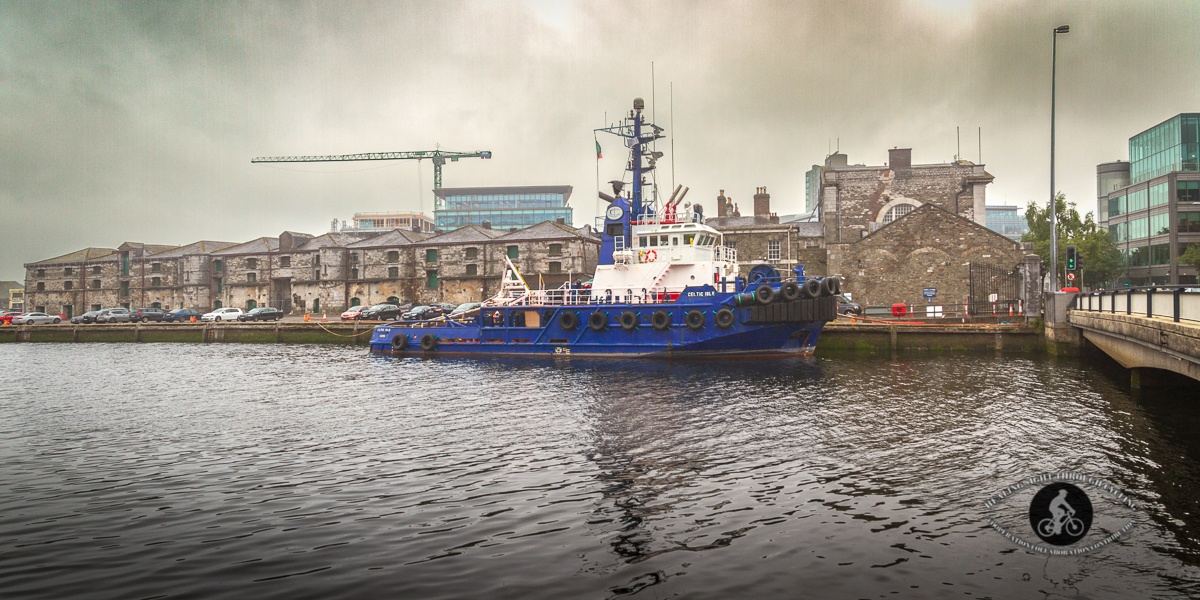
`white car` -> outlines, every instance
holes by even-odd
[[[31,313],[27,313],[14,317],[12,321],[13,325],[41,324],[52,323],[56,324],[61,322],[60,316],[53,316],[38,312]]]
[[[244,314],[240,308],[220,308],[201,316],[201,321],[237,321],[239,315]]]

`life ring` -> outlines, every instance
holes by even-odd
[[[774,300],[775,294],[775,290],[769,285],[764,283],[760,285],[755,289],[754,294],[755,299],[759,304],[764,305],[770,304]]]
[[[784,301],[790,302],[798,299],[801,293],[800,286],[795,282],[788,282],[784,283],[780,290],[780,293]]]
[[[589,328],[595,331],[603,331],[608,326],[608,318],[606,314],[596,311],[589,316],[588,323]]]
[[[735,316],[733,312],[727,308],[722,308],[717,311],[714,318],[716,325],[722,329],[727,329],[733,326],[735,320]]]
[[[391,351],[401,351],[405,350],[407,345],[408,339],[407,335],[397,335],[392,338],[391,343]]]
[[[654,329],[661,331],[666,330],[671,326],[671,316],[666,310],[660,310],[653,313],[651,317],[651,323]]]
[[[634,311],[625,311],[618,317],[618,322],[623,330],[631,331],[637,328],[640,322],[639,316]]]
[[[564,330],[575,330],[579,323],[579,321],[577,314],[571,311],[567,311],[560,314],[559,321],[559,326]]]
[[[685,316],[685,323],[689,329],[696,330],[703,328],[706,322],[706,317],[703,311],[699,310],[690,310]]]
[[[822,280],[822,295],[829,296],[838,295],[840,292],[840,281],[835,275]]]
[[[425,351],[430,351],[435,349],[437,345],[437,337],[432,333],[425,333],[420,339],[420,348]]]
[[[654,262],[657,258],[657,254],[655,250],[650,250],[645,252],[645,258],[646,262]]]
[[[822,286],[819,280],[815,279],[807,279],[801,289],[803,295],[807,298],[812,299],[817,297],[821,294]]]

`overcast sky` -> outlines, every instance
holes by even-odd
[[[1127,138],[1180,112],[1200,111],[1200,5],[1195,1],[1022,2],[934,0],[894,2],[460,2],[2,2],[0,6],[0,217],[4,218],[0,279],[24,280],[23,264],[88,247],[115,247],[126,241],[182,245],[198,240],[243,241],[288,230],[320,234],[357,212],[432,210],[433,166],[427,161],[251,165],[251,157],[443,149],[494,152],[492,160],[466,159],[444,167],[444,186],[572,185],[575,226],[594,222],[597,172],[592,130],[628,111],[638,95],[674,141],[661,140],[660,185],[683,184],[712,215],[720,188],[747,210],[756,187],[766,186],[777,214],[803,211],[805,172],[839,144],[852,163],[884,164],[889,147],[912,147],[914,163],[948,162],[959,152],[954,128],[960,127],[963,159],[981,159],[996,181],[988,187],[988,204],[1024,204],[1048,199],[1052,28],[1071,25],[1058,44],[1057,187],[1085,210],[1095,210],[1095,166],[1127,158]],[[617,138],[601,136],[600,181],[622,177],[625,155]]]

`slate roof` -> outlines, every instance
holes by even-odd
[[[215,252],[212,254],[228,255],[251,254],[257,254],[269,252],[277,250],[279,246],[279,242],[278,238],[266,237],[262,237],[251,241],[235,245]]]
[[[238,244],[234,242],[204,241],[199,241],[183,246],[177,247],[151,255],[154,258],[176,258],[189,255],[206,254],[215,252]]]
[[[500,236],[498,239],[505,241],[530,241],[572,238],[579,238],[592,239],[573,227],[551,221],[545,221],[526,228]]]
[[[889,229],[894,225],[905,222],[910,217],[924,212],[935,211],[941,212],[955,220],[961,225],[990,235],[1003,240],[1015,247],[1020,245],[1020,243],[984,226],[946,210],[931,203],[925,203],[900,218],[896,219],[854,242],[859,243],[865,240],[871,239],[881,232],[889,232],[881,235],[889,235],[898,229]]]
[[[432,236],[432,234],[401,229],[393,229],[393,230],[362,240],[347,244],[347,247],[352,249],[363,248],[392,247],[410,245],[424,240]]]
[[[356,242],[358,238],[354,236],[338,233],[326,233],[306,240],[300,247],[293,249],[297,251],[311,251],[326,247],[344,247]]]
[[[97,260],[112,256],[117,250],[109,248],[86,248],[57,257],[31,263],[27,263],[27,265],[35,265],[61,263],[68,263]]]
[[[486,242],[498,237],[505,235],[505,232],[493,229],[488,229],[475,225],[468,225],[461,228],[438,235],[427,239],[422,242],[423,245],[442,244],[456,244],[476,242]]]
[[[760,216],[750,216],[748,217],[717,217],[706,219],[705,224],[720,230],[752,227],[787,228],[797,229],[797,236],[802,237],[820,237],[824,236],[823,222],[797,222],[771,223],[769,218]]]

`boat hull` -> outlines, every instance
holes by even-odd
[[[370,352],[384,354],[519,355],[609,357],[656,357],[803,356],[813,354],[822,326],[835,315],[833,299],[815,299],[775,307],[731,307],[723,304],[597,305],[535,306],[491,308],[469,323],[414,322],[383,325],[375,328],[370,341]],[[727,307],[734,315],[733,323],[726,327],[716,325],[716,312]],[[688,327],[687,315],[696,311],[704,313],[704,323],[698,327]],[[514,315],[525,316],[532,311],[538,314],[529,316],[536,326],[514,326]],[[604,326],[598,330],[589,325],[594,313],[603,315]],[[631,324],[627,312],[637,315],[636,324]],[[564,323],[563,313],[575,313]]]

